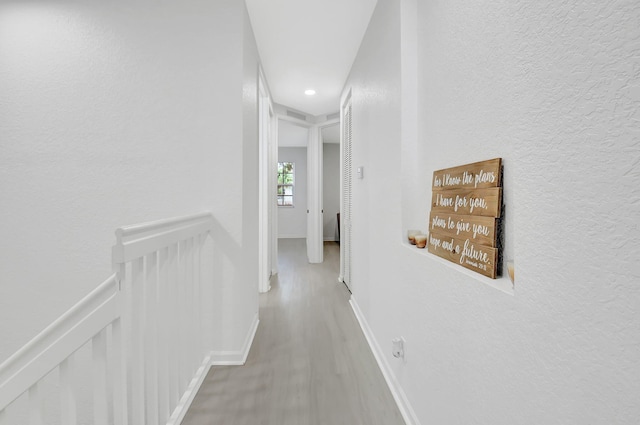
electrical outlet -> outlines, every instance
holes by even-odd
[[[405,354],[405,350],[404,346],[405,340],[401,337],[397,337],[399,338],[394,338],[392,341],[392,353],[395,358],[399,358],[404,359]]]

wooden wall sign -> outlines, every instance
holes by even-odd
[[[433,254],[491,278],[496,278],[499,253],[497,246],[497,231],[501,214],[502,198],[501,175],[501,157],[489,160],[436,171],[433,175],[431,213],[429,219],[429,230],[428,251]]]

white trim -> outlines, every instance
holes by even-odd
[[[369,326],[356,301],[352,295],[349,302],[360,326],[371,349],[381,371],[396,403],[404,420],[407,425],[421,425],[401,386],[397,380],[393,371],[388,363]]]
[[[259,252],[258,261],[258,288],[259,292],[267,292],[270,288],[271,251],[273,234],[272,217],[275,212],[271,205],[275,198],[275,194],[270,188],[271,176],[271,165],[270,160],[272,155],[270,147],[272,134],[271,128],[272,120],[272,105],[269,91],[263,71],[259,64],[258,69],[258,133],[259,164],[258,168],[259,180],[259,217],[258,248]]]
[[[278,221],[277,196],[277,172],[278,150],[278,121],[273,103],[271,104],[270,115],[270,128],[271,132],[270,136],[269,159],[269,187],[270,199],[269,203],[270,213],[270,233],[269,237],[270,243],[270,266],[272,271],[271,275],[277,274],[278,268]]]
[[[203,361],[190,383],[188,388],[182,396],[179,402],[167,423],[167,425],[177,425],[181,424],[210,369],[212,365],[211,359],[211,355],[208,355]]]
[[[322,208],[323,152],[320,133],[321,131],[319,125],[314,125],[309,131],[309,135],[307,150],[307,238],[307,255],[309,263],[322,263],[324,259],[323,256],[323,227]]]
[[[291,235],[293,234],[290,234],[286,235],[280,235],[279,234],[278,239],[304,239],[306,238],[306,234],[299,234]]]
[[[324,237],[324,241],[326,241],[337,242],[335,238],[335,236],[333,237]]]
[[[244,365],[247,358],[258,328],[259,322],[258,313],[256,313],[252,324],[246,337],[245,341],[241,350],[237,351],[215,351],[211,353],[211,364],[215,366],[232,365]]]

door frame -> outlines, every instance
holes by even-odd
[[[307,255],[309,263],[321,263],[324,261],[323,249],[324,240],[323,233],[323,146],[321,133],[323,128],[340,123],[339,117],[334,119],[324,121],[320,123],[313,123],[296,118],[281,114],[276,114],[276,130],[280,121],[286,121],[308,129],[307,154],[307,231],[306,235]],[[275,163],[277,168],[277,157],[276,155]]]
[[[310,193],[313,197],[311,207],[315,208],[316,214],[308,216],[308,232],[307,247],[310,260],[309,261],[313,263],[322,263],[324,259],[324,184],[324,154],[322,132],[323,129],[340,123],[340,117],[314,125],[311,131],[315,134],[310,135],[309,147],[313,146],[313,150],[308,148],[308,159],[307,159],[309,174],[308,180],[311,186]],[[311,242],[309,242],[311,233],[313,236]]]
[[[263,294],[271,289],[270,282],[271,276],[277,273],[277,262],[274,270],[274,258],[277,258],[277,241],[272,240],[278,235],[274,231],[275,212],[273,207],[276,202],[276,191],[271,189],[275,182],[272,164],[274,137],[274,111],[268,87],[261,67],[259,65],[258,70],[258,146],[259,158],[258,173],[259,199],[258,262],[258,291]]]

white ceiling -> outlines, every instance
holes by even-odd
[[[316,116],[338,112],[341,92],[367,27],[377,0],[246,0],[264,71],[274,102]],[[304,91],[310,88],[316,89],[316,96],[305,96]]]

